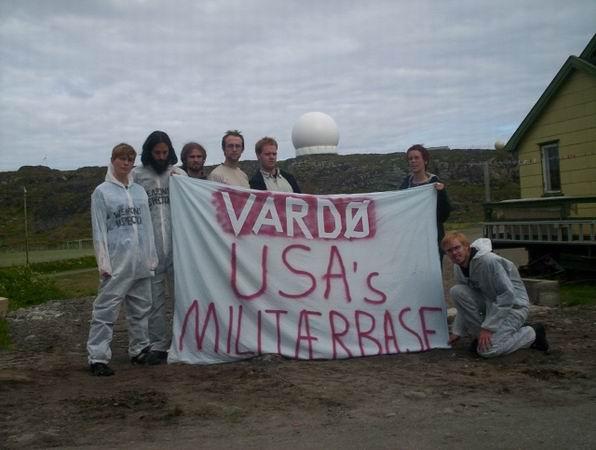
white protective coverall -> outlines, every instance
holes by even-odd
[[[149,345],[148,320],[151,303],[151,277],[158,262],[146,192],[142,187],[134,183],[130,174],[128,188],[113,176],[113,167],[110,163],[105,181],[94,190],[91,199],[91,207],[93,238],[98,267],[100,274],[110,274],[109,278],[102,275],[97,297],[94,302],[87,347],[89,363],[108,363],[111,358],[111,344],[113,333],[113,325],[119,314],[120,305],[124,302],[128,326],[129,340],[128,352],[130,357],[136,356]]]
[[[152,306],[149,318],[149,334],[152,350],[166,352],[170,345],[170,338],[166,321],[165,303],[166,289],[166,278],[169,291],[169,297],[173,299],[173,265],[171,219],[169,189],[169,181],[171,174],[188,176],[183,170],[173,166],[168,167],[162,174],[158,174],[150,165],[134,168],[133,174],[134,180],[144,188],[147,194],[152,221],[158,258],[158,264],[151,282]]]
[[[492,252],[490,239],[480,238],[470,245],[478,251],[469,262],[469,277],[465,276],[459,265],[454,265],[455,284],[450,291],[451,297],[455,304],[457,312],[452,331],[455,335],[462,336],[468,335],[478,337],[481,328],[492,331],[491,347],[478,352],[482,357],[491,357],[511,353],[521,348],[528,348],[534,341],[536,336],[533,327],[523,325],[528,315],[529,300],[524,284],[514,263]]]

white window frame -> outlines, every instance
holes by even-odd
[[[561,193],[561,172],[560,167],[559,142],[551,142],[549,143],[541,144],[540,147],[542,161],[543,179],[544,190],[545,194],[552,193]],[[556,164],[559,175],[558,186],[553,187],[553,181],[551,178],[551,171],[552,167],[551,164]],[[549,155],[553,150],[556,150],[556,156]]]

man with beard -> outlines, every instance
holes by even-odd
[[[182,165],[181,167],[191,178],[206,179],[206,175],[204,170],[204,166],[207,154],[205,148],[201,145],[195,142],[190,142],[185,144],[181,152],[181,157]]]
[[[167,284],[169,297],[173,299],[173,274],[172,243],[169,186],[170,175],[187,175],[182,169],[173,166],[178,160],[169,137],[164,131],[154,131],[147,138],[144,144],[141,157],[142,167],[136,168],[133,175],[134,181],[143,187],[147,193],[153,228],[158,259],[158,263],[151,285],[152,305],[149,317],[149,334],[151,349],[147,362],[152,365],[160,364],[167,361],[167,353],[170,343],[170,338],[166,321],[165,306],[166,288]]]
[[[229,130],[224,135],[221,143],[225,158],[225,161],[214,169],[208,176],[208,180],[239,187],[250,188],[248,177],[245,172],[240,169],[239,165],[239,161],[244,149],[244,139],[241,133],[237,130]]]

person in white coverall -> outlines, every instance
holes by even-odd
[[[110,346],[113,335],[113,326],[118,316],[121,303],[125,307],[128,326],[129,342],[128,352],[133,363],[144,364],[147,360],[150,348],[148,329],[148,319],[151,306],[151,277],[158,263],[147,196],[143,188],[134,183],[131,175],[136,153],[130,145],[123,143],[114,147],[105,180],[92,193],[91,204],[93,239],[100,279],[98,294],[94,302],[87,346],[89,366],[92,374],[98,376],[109,376],[115,373],[108,365],[112,355]]]
[[[166,318],[165,301],[167,288],[169,298],[174,299],[173,286],[173,274],[172,241],[169,186],[170,175],[188,176],[182,169],[173,166],[178,160],[169,137],[164,131],[154,131],[149,135],[144,143],[141,157],[142,167],[137,167],[133,172],[134,181],[144,188],[148,196],[149,206],[153,227],[158,258],[158,264],[151,285],[152,305],[149,320],[149,333],[151,349],[147,364],[153,365],[160,364],[167,361],[167,353],[170,343],[170,331]]]
[[[526,289],[514,263],[492,252],[492,246],[489,239],[477,239],[471,245],[463,233],[449,233],[443,239],[441,243],[443,249],[454,264],[455,285],[449,291],[457,311],[449,341],[453,345],[463,336],[469,335],[474,339],[471,350],[481,356],[488,358],[511,353],[519,349],[531,347],[545,352],[549,349],[544,326],[540,323],[530,326],[525,324],[528,315],[529,301]]]

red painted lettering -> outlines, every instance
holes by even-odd
[[[229,306],[229,319],[228,324],[227,341],[226,350],[227,354],[231,354],[231,341],[233,326],[234,310],[233,306]]]
[[[367,276],[366,283],[370,290],[379,295],[381,297],[377,299],[370,299],[364,296],[364,301],[371,304],[381,304],[386,301],[387,297],[385,293],[372,286],[371,281],[373,277],[379,276],[379,272],[372,272]]]
[[[262,250],[261,265],[261,287],[255,292],[251,294],[242,294],[239,290],[237,284],[237,256],[236,243],[232,243],[231,256],[231,279],[230,281],[232,289],[237,298],[244,300],[253,300],[262,295],[267,290],[267,264],[268,246],[264,245]]]
[[[367,356],[364,349],[363,340],[366,339],[374,343],[378,350],[377,351],[376,355],[382,354],[382,347],[379,341],[371,335],[375,328],[375,319],[373,315],[361,310],[355,310],[355,319],[358,338],[359,345],[361,352],[361,356]],[[362,329],[361,317],[367,317],[370,321],[370,327],[366,330]]]
[[[240,351],[240,340],[242,325],[243,310],[243,306],[241,304],[239,307],[238,316],[238,320],[236,334],[235,347],[235,351],[237,355],[252,355],[255,353],[248,351]]]
[[[307,239],[364,239],[374,237],[376,233],[376,224],[375,202],[371,199],[364,197],[339,198],[335,196],[329,197],[269,192],[242,192],[227,188],[213,193],[213,203],[215,207],[217,220],[223,230],[236,236],[252,233],[259,235],[290,237],[299,237]]]
[[[283,314],[287,314],[287,310],[265,310],[266,313],[275,315],[275,322],[277,350],[277,354],[281,354],[281,335],[280,316]]]
[[[313,359],[313,354],[312,341],[318,341],[318,338],[311,335],[309,316],[321,316],[322,314],[316,311],[301,310],[298,322],[298,332],[296,340],[295,354],[295,358],[298,359],[299,358],[301,343],[302,341],[306,341],[307,343],[309,359]]]
[[[344,264],[338,249],[335,245],[331,247],[328,265],[326,273],[323,276],[323,278],[326,282],[326,289],[324,293],[324,298],[327,300],[329,297],[331,286],[330,280],[340,278],[344,284],[345,296],[347,303],[351,302],[351,296],[349,287],[346,275],[346,272]],[[332,272],[335,259],[337,259],[337,263],[339,264],[339,273],[334,273]]]
[[[313,292],[316,288],[316,278],[309,272],[297,269],[290,264],[287,258],[290,251],[295,249],[299,249],[310,252],[311,248],[304,245],[297,245],[291,245],[285,248],[282,254],[282,258],[283,262],[288,269],[293,273],[299,275],[304,276],[310,279],[311,286],[304,292],[291,294],[285,292],[281,290],[278,291],[280,296],[287,298],[299,298],[306,297]]]
[[[436,330],[428,329],[426,324],[425,313],[428,312],[442,312],[442,309],[438,307],[423,307],[425,306],[419,308],[419,313],[422,330],[423,335],[427,349],[430,349],[430,345],[428,335],[436,334]]]
[[[184,336],[185,336],[189,318],[190,318],[192,313],[194,313],[194,334],[198,352],[202,350],[206,329],[210,322],[210,317],[213,322],[215,329],[214,352],[218,354],[219,348],[219,324],[214,304],[210,303],[207,309],[207,312],[200,335],[199,331],[200,316],[199,311],[199,301],[195,298],[188,309],[183,322],[181,333],[179,339],[179,348],[181,352],[184,347]]]
[[[384,318],[384,325],[385,345],[386,353],[388,354],[393,353],[399,353],[400,351],[392,317],[390,311],[385,311]],[[393,343],[395,350],[395,352],[390,351],[390,343]]]
[[[331,332],[332,345],[333,349],[333,359],[337,359],[337,345],[341,346],[345,352],[347,356],[351,358],[352,354],[348,348],[343,342],[341,338],[346,335],[349,329],[349,322],[347,318],[343,315],[337,311],[331,310],[329,313],[329,320]],[[340,318],[344,325],[343,330],[338,332],[336,326],[335,318]]]
[[[404,320],[404,316],[407,312],[411,311],[411,307],[406,307],[400,311],[398,318],[401,325],[408,332],[416,337],[420,344],[420,350],[424,352],[424,345],[422,340],[418,334],[412,329],[405,324]],[[408,352],[411,350],[407,349],[406,351]]]

